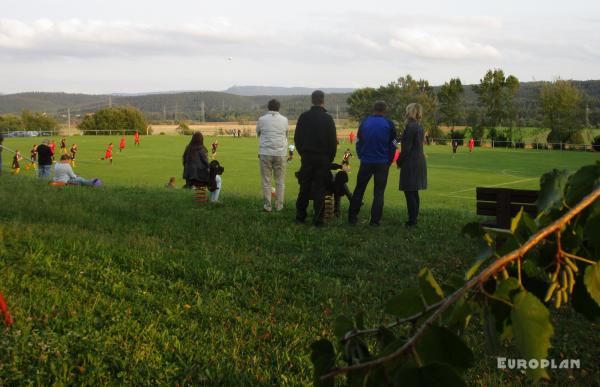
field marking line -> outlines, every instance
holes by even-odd
[[[463,199],[476,200],[476,198],[471,196],[461,196],[457,195],[441,194],[437,194],[440,196],[452,198],[458,198]]]
[[[497,187],[507,185],[514,184],[522,182],[534,180],[538,179],[538,177],[533,177],[535,178],[530,178],[517,180],[508,182],[491,185],[486,185],[486,187]],[[448,193],[448,195],[452,195],[458,193],[465,192],[476,189],[476,187],[472,187],[472,188],[465,189],[452,192]]]

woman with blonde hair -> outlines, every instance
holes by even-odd
[[[425,157],[423,148],[424,136],[424,130],[420,123],[423,115],[423,109],[421,105],[417,103],[411,103],[406,108],[406,124],[401,139],[401,152],[396,162],[401,171],[400,176],[399,189],[404,192],[406,199],[408,215],[408,221],[404,224],[408,227],[416,227],[420,204],[419,191],[427,188],[427,173]]]

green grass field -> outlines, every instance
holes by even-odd
[[[477,149],[470,155],[462,146],[453,158],[449,146],[426,147],[430,188],[423,193],[419,228],[410,231],[403,227],[406,215],[403,194],[397,190],[399,172],[394,167],[390,172],[382,227],[375,229],[367,227],[370,196],[366,198],[358,227],[348,227],[343,219],[331,221],[326,229],[292,225],[297,185],[292,174],[300,167],[297,156],[288,167],[285,211],[269,214],[261,212],[260,185],[255,138],[219,138],[218,159],[225,168],[220,206],[197,205],[191,191],[162,188],[170,176],[176,176],[181,186],[181,155],[189,137],[154,136],[142,138],[142,147],[133,149],[131,137],[124,153],[115,152],[113,165],[99,160],[108,141],[118,145],[118,137],[71,137],[79,146],[76,174],[103,179],[103,188],[51,187],[34,179],[34,172],[22,170],[18,177],[9,176],[10,152],[3,151],[3,175],[0,179],[0,290],[8,300],[16,324],[10,329],[0,328],[0,385],[113,385],[118,384],[155,385],[306,385],[312,382],[309,343],[322,336],[331,337],[334,317],[365,311],[368,326],[376,326],[390,318],[381,312],[387,299],[401,288],[414,286],[419,269],[427,265],[441,281],[463,272],[476,248],[460,232],[462,225],[475,219],[474,186],[536,188],[541,174],[553,168],[573,170],[600,159],[598,153]],[[556,327],[551,358],[581,358],[581,370],[551,370],[554,385],[592,385],[600,380],[598,327],[585,321],[568,307],[552,313]],[[526,376],[516,371],[497,371],[495,356],[484,352],[482,331],[476,322],[465,338],[476,348],[477,366],[468,373],[472,385],[528,385]],[[35,139],[8,139],[3,144],[27,155]],[[501,356],[516,356],[513,346],[506,345]],[[351,173],[351,190],[356,173]]]

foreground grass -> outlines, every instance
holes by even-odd
[[[400,227],[404,215],[400,209],[386,210],[390,220],[376,231],[363,225],[352,229],[335,220],[325,231],[291,225],[292,211],[269,215],[258,211],[258,200],[232,196],[224,206],[196,206],[189,192],[139,188],[56,188],[19,178],[5,177],[0,182],[0,287],[8,299],[16,322],[12,329],[2,329],[0,337],[0,385],[25,384],[150,384],[301,385],[311,383],[311,370],[308,347],[319,336],[330,336],[334,317],[365,311],[368,325],[377,325],[386,319],[381,313],[383,303],[399,288],[414,286],[417,272],[423,266],[428,266],[440,279],[463,271],[466,258],[474,251],[459,233],[460,227],[472,217],[459,211],[424,209],[422,227],[410,231]],[[562,329],[569,340],[560,339],[560,353],[567,357],[581,356],[583,370],[555,374],[559,381],[573,380],[587,384],[598,377],[598,336],[593,334],[595,328],[564,311],[568,316]],[[495,358],[482,356],[472,379],[474,385],[519,384],[526,378],[513,371],[502,376],[495,368]],[[475,330],[468,340],[481,343]]]
[[[151,385],[201,384],[216,385],[307,385],[312,379],[308,345],[320,336],[332,337],[333,320],[340,314],[352,315],[364,310],[368,326],[376,326],[388,318],[381,313],[384,302],[400,288],[416,286],[416,275],[421,267],[428,266],[442,281],[462,274],[475,248],[459,233],[462,225],[474,219],[474,186],[483,185],[535,188],[540,174],[554,167],[572,170],[599,157],[594,153],[478,149],[472,155],[462,151],[453,158],[448,147],[427,147],[430,189],[424,192],[420,228],[408,231],[402,227],[406,217],[403,198],[397,190],[398,171],[391,170],[382,228],[347,227],[342,220],[334,220],[325,231],[291,224],[294,195],[298,192],[292,174],[299,166],[297,158],[289,166],[286,209],[281,213],[260,213],[259,184],[255,139],[220,139],[219,160],[225,165],[223,206],[198,206],[189,191],[160,189],[169,176],[181,174],[180,154],[189,138],[158,136],[142,139],[142,148],[116,154],[112,167],[97,160],[105,144],[115,138],[77,137],[81,152],[77,172],[87,177],[100,176],[106,183],[100,190],[77,187],[53,188],[32,179],[32,171],[23,171],[20,177],[0,177],[0,290],[7,298],[16,321],[12,329],[0,328],[0,385],[55,384],[109,385],[122,384]],[[600,342],[597,325],[588,324],[567,308],[553,315],[556,327],[551,358],[581,358],[582,370],[552,371],[554,385],[592,385],[600,379]],[[477,366],[468,376],[473,385],[527,385],[527,378],[516,371],[497,371],[495,357],[485,353],[480,329],[473,329],[466,338],[476,348]],[[5,146],[25,148],[31,139],[6,139]],[[515,356],[513,348],[506,346],[500,356]],[[365,209],[360,221],[368,221]]]

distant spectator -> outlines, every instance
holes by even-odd
[[[183,167],[184,165],[183,177],[186,181],[185,188],[189,188],[208,185],[209,179],[209,170],[208,151],[204,144],[204,139],[201,132],[195,132],[185,150],[183,156]]]
[[[49,146],[49,140],[43,140],[41,145],[40,143],[37,150],[38,152],[38,167],[39,165],[38,174],[39,179],[49,179],[51,176],[51,172],[52,160],[53,154]]]
[[[296,204],[296,222],[304,224],[307,214],[307,208],[312,193],[314,210],[313,224],[318,227],[324,225],[323,221],[326,187],[329,183],[330,175],[330,167],[335,157],[337,149],[337,139],[335,123],[331,115],[327,113],[324,104],[325,95],[322,91],[316,90],[311,95],[312,105],[311,109],[301,114],[297,122],[294,138],[294,142],[301,159],[301,167],[297,175],[300,187]]]
[[[352,196],[348,216],[349,224],[356,224],[359,211],[362,204],[363,195],[372,176],[374,179],[374,190],[370,221],[370,226],[379,226],[382,215],[384,200],[384,195],[388,177],[389,167],[393,160],[396,149],[396,129],[392,121],[385,117],[387,106],[385,102],[379,101],[374,104],[373,114],[362,121],[358,130],[356,145],[357,154],[360,161],[360,165],[357,177],[356,187]]]
[[[75,174],[70,163],[70,156],[66,154],[63,154],[59,162],[55,164],[54,179],[55,182],[60,182],[71,185],[95,186],[100,185],[99,179],[95,179],[89,180]]]
[[[405,225],[408,227],[416,226],[420,205],[419,190],[423,190],[427,188],[427,172],[425,156],[423,149],[424,135],[423,127],[419,124],[422,118],[423,110],[421,105],[417,103],[411,103],[406,108],[406,124],[401,141],[401,152],[396,164],[401,169],[399,189],[404,192],[406,199],[408,215],[408,220]]]
[[[66,154],[67,152],[66,136],[65,138],[63,135],[60,142],[61,154]]]
[[[259,118],[256,127],[256,133],[259,140],[259,154],[260,170],[262,181],[263,203],[263,210],[267,212],[272,212],[271,193],[271,180],[274,175],[275,187],[276,195],[275,210],[279,211],[283,209],[284,199],[286,163],[286,152],[288,148],[288,119],[279,113],[280,103],[277,99],[273,99],[268,102],[268,112]]]

